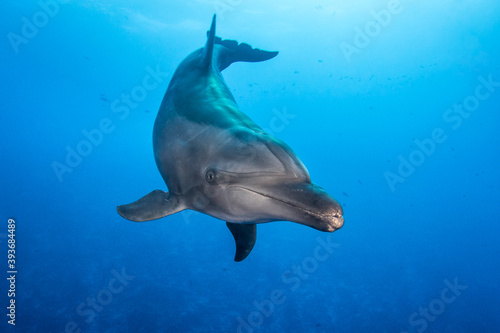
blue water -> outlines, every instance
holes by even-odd
[[[500,328],[499,208],[500,42],[500,2],[492,0],[395,1],[291,1],[203,0],[179,2],[151,1],[43,1],[4,2],[1,17],[2,110],[0,124],[2,133],[0,263],[0,332],[498,332]],[[331,235],[287,221],[258,225],[257,243],[249,257],[240,263],[234,263],[234,242],[224,222],[196,212],[179,213],[157,221],[136,224],[118,216],[115,207],[135,200],[155,189],[167,190],[155,164],[152,147],[152,129],[158,107],[176,66],[192,51],[204,45],[213,12],[218,14],[217,35],[267,50],[280,50],[278,57],[262,63],[235,63],[222,72],[242,111],[292,147],[311,173],[311,178],[339,200],[344,207],[345,226]],[[9,217],[15,221],[15,297],[8,297],[7,249]],[[8,323],[7,306],[15,299],[15,326]],[[148,74],[152,78],[146,91],[143,80]]]

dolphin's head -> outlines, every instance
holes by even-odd
[[[280,220],[286,220],[306,225],[322,231],[333,232],[343,226],[342,206],[323,189],[317,185],[305,180],[298,181],[284,177],[274,177],[266,173],[240,174],[210,167],[206,172],[207,183],[212,185],[215,195],[211,199],[212,208],[216,207],[218,213],[223,212],[228,215],[220,217],[230,222],[264,222]]]
[[[218,137],[211,136],[211,141],[219,143],[200,154],[207,158],[198,158],[196,173],[191,175],[191,179],[199,179],[187,195],[187,207],[233,223],[259,223],[282,220],[303,224],[322,231],[333,232],[343,226],[343,213],[341,205],[322,188],[312,183],[307,170],[294,153],[286,144],[263,132],[239,129]]]

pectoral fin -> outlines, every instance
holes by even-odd
[[[176,196],[160,190],[155,190],[135,202],[125,205],[117,206],[117,212],[124,218],[137,222],[148,221],[161,218],[178,212],[184,210],[185,208],[180,202],[179,198]]]
[[[236,252],[234,260],[237,262],[244,260],[250,253],[255,245],[256,239],[256,224],[238,224],[226,222],[227,226],[231,232],[235,240],[236,246]]]

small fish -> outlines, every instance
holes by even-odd
[[[343,195],[347,197],[351,197],[345,192],[343,192]]]
[[[103,94],[100,94],[100,99],[105,102],[109,102],[108,103],[110,102],[108,98]]]

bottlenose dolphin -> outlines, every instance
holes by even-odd
[[[133,203],[116,207],[118,212],[124,218],[139,222],[157,219],[188,209],[195,210],[225,221],[236,242],[235,262],[246,258],[254,246],[256,239],[256,224],[282,220],[303,224],[322,231],[333,232],[343,226],[343,213],[341,205],[323,189],[311,182],[308,171],[288,145],[264,131],[246,115],[240,111],[234,98],[224,81],[220,72],[236,61],[255,62],[268,60],[279,54],[253,48],[249,45],[231,40],[223,40],[215,35],[216,18],[214,14],[205,46],[193,52],[183,60],[175,72],[159,109],[153,131],[153,143],[155,162],[170,192],[155,190]]]

